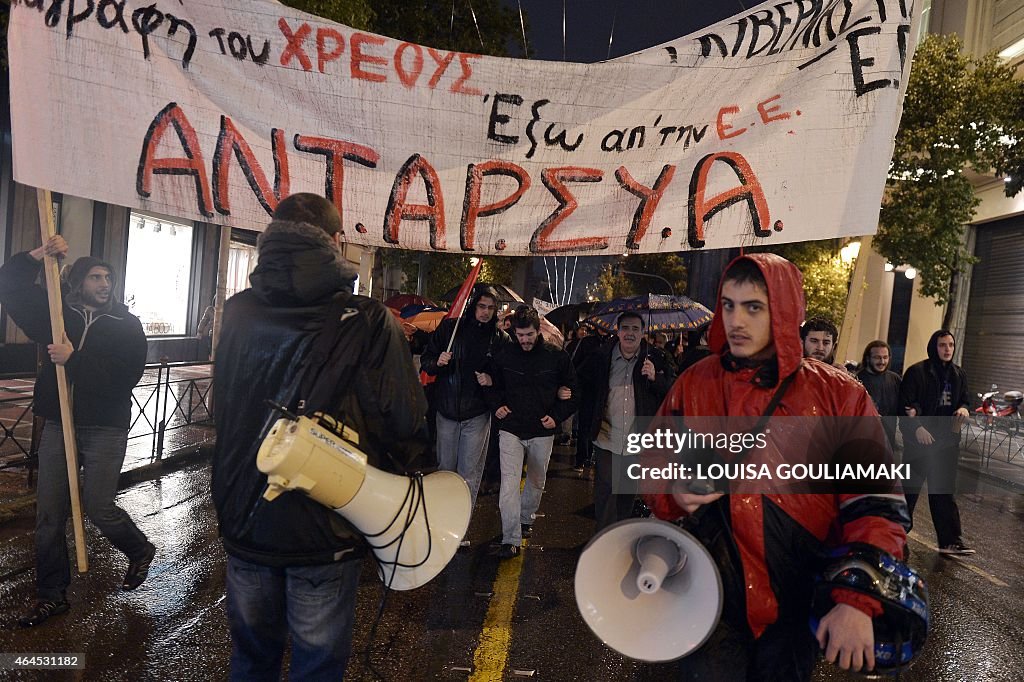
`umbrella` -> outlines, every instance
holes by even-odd
[[[648,294],[632,297],[612,300],[597,307],[584,323],[610,332],[615,330],[616,320],[621,312],[634,311],[642,314],[648,332],[659,331],[690,331],[699,329],[709,324],[714,314],[705,306],[685,296],[675,296]]]
[[[426,312],[447,311],[436,306],[430,305],[410,304],[412,305],[407,305],[400,309],[399,314],[403,319],[411,317],[420,313]]]
[[[448,311],[435,309],[430,311],[422,312],[407,318],[401,320],[404,328],[407,324],[411,327],[430,333],[434,331],[445,317]]]
[[[564,305],[554,309],[549,313],[545,315],[548,321],[560,328],[567,329],[576,325],[580,320],[584,318],[599,304],[592,302],[580,302],[582,303]]]
[[[497,305],[507,304],[513,307],[516,305],[524,302],[521,296],[510,288],[502,284],[484,283],[477,283],[477,287],[486,286],[490,286],[496,291],[498,298]],[[447,302],[453,301],[458,293],[460,287],[456,286],[440,297],[440,300]]]
[[[434,302],[422,296],[415,294],[407,293],[405,294],[398,294],[391,297],[384,302],[385,306],[398,310],[401,310],[406,307],[412,305],[435,306]]]

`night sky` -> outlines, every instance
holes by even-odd
[[[517,12],[520,4],[529,22],[527,37],[534,58],[557,61],[563,60],[563,6],[565,10],[565,59],[569,61],[594,62],[608,58],[609,41],[614,17],[614,34],[611,46],[611,57],[615,58],[683,36],[759,4],[761,0],[502,0],[503,4]],[[517,43],[521,51],[521,37]]]

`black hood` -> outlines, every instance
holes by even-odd
[[[273,221],[257,240],[258,264],[249,278],[255,293],[263,302],[277,306],[297,306],[321,303],[341,290],[352,290],[354,281],[358,273],[356,266],[345,260],[341,252],[329,235],[318,227],[302,222]]]
[[[471,296],[463,312],[463,317],[462,324],[470,324],[493,333],[496,327],[498,319],[498,310],[496,309],[491,319],[488,323],[484,324],[479,323],[475,317],[475,309],[481,298],[485,296],[492,298],[496,306],[500,307],[496,293],[492,287],[485,285],[476,285],[472,291]]]
[[[956,344],[955,336],[948,330],[938,330],[932,334],[927,345],[927,355],[930,361],[940,366],[947,364],[947,363],[942,362],[938,355],[937,348],[937,343],[938,339],[946,336],[950,336],[954,338],[954,344]]]

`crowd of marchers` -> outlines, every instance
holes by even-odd
[[[621,312],[612,335],[573,328],[564,349],[548,342],[537,310],[523,305],[498,323],[499,295],[486,285],[475,286],[461,310],[434,330],[419,358],[420,381],[403,331],[381,303],[352,292],[355,273],[340,252],[340,215],[323,197],[298,193],[281,202],[260,240],[252,287],[226,302],[214,379],[218,392],[212,494],[228,562],[226,579],[233,679],[277,679],[290,638],[292,675],[341,678],[350,654],[358,576],[367,543],[347,520],[296,491],[265,503],[266,478],[253,464],[276,404],[297,413],[321,411],[355,427],[370,465],[401,474],[419,466],[432,445],[439,467],[464,477],[476,508],[479,494],[497,488],[502,560],[520,559],[540,508],[554,443],[575,446],[573,466],[584,481],[592,467],[595,534],[639,513],[680,524],[708,548],[722,578],[723,606],[720,621],[703,646],[679,662],[682,679],[809,679],[820,657],[847,670],[899,670],[920,651],[927,628],[927,606],[921,583],[905,562],[914,506],[926,481],[941,554],[968,554],[954,497],[959,424],[969,413],[965,374],[953,361],[956,340],[947,330],[933,333],[924,359],[900,376],[889,370],[891,350],[883,340],[868,344],[856,375],[831,357],[838,333],[830,322],[806,318],[801,273],[792,263],[770,253],[740,256],[725,268],[709,326],[674,339],[649,331],[642,312]],[[32,628],[68,611],[69,562],[64,531],[70,510],[54,368],[63,367],[72,383],[87,515],[129,560],[122,588],[133,591],[143,583],[159,551],[114,502],[117,474],[124,459],[131,390],[142,374],[146,344],[139,320],[111,295],[117,275],[110,263],[84,258],[67,271],[64,305],[67,339],[51,344],[45,293],[35,282],[45,256],[64,256],[69,246],[58,236],[40,248],[12,257],[0,270],[0,304],[25,333],[49,349],[36,383],[37,410],[47,421],[40,449],[36,558],[37,599],[19,623]],[[627,439],[646,418],[754,417],[760,421],[772,416],[861,416],[825,430],[822,443],[839,458],[852,441],[865,464],[891,463],[899,443],[912,478],[885,489],[782,496],[688,486],[636,496],[616,491],[615,482],[629,459]],[[778,457],[786,450],[785,435],[764,432],[765,447],[727,455],[732,462]],[[881,569],[910,587],[896,594],[849,576],[876,575]],[[340,341],[324,353],[314,341],[327,330]]]

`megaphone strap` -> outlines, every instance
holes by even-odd
[[[387,526],[378,533],[363,533],[367,543],[377,557],[377,551],[389,547],[397,542],[398,546],[395,552],[396,559],[392,561],[382,561],[378,556],[377,560],[380,565],[408,569],[417,568],[426,564],[431,554],[433,541],[425,498],[422,474],[418,473],[408,476],[409,482],[405,497]],[[422,560],[413,564],[403,563],[397,560],[401,553],[401,548],[406,532],[413,526],[413,522],[420,508],[422,509],[427,540],[427,550]],[[379,537],[389,532],[401,515],[403,509],[406,509],[406,516],[403,528],[399,534],[388,543],[381,545],[374,545],[369,538]],[[392,582],[397,571],[392,571],[391,578]],[[390,581],[388,586],[390,590]]]

